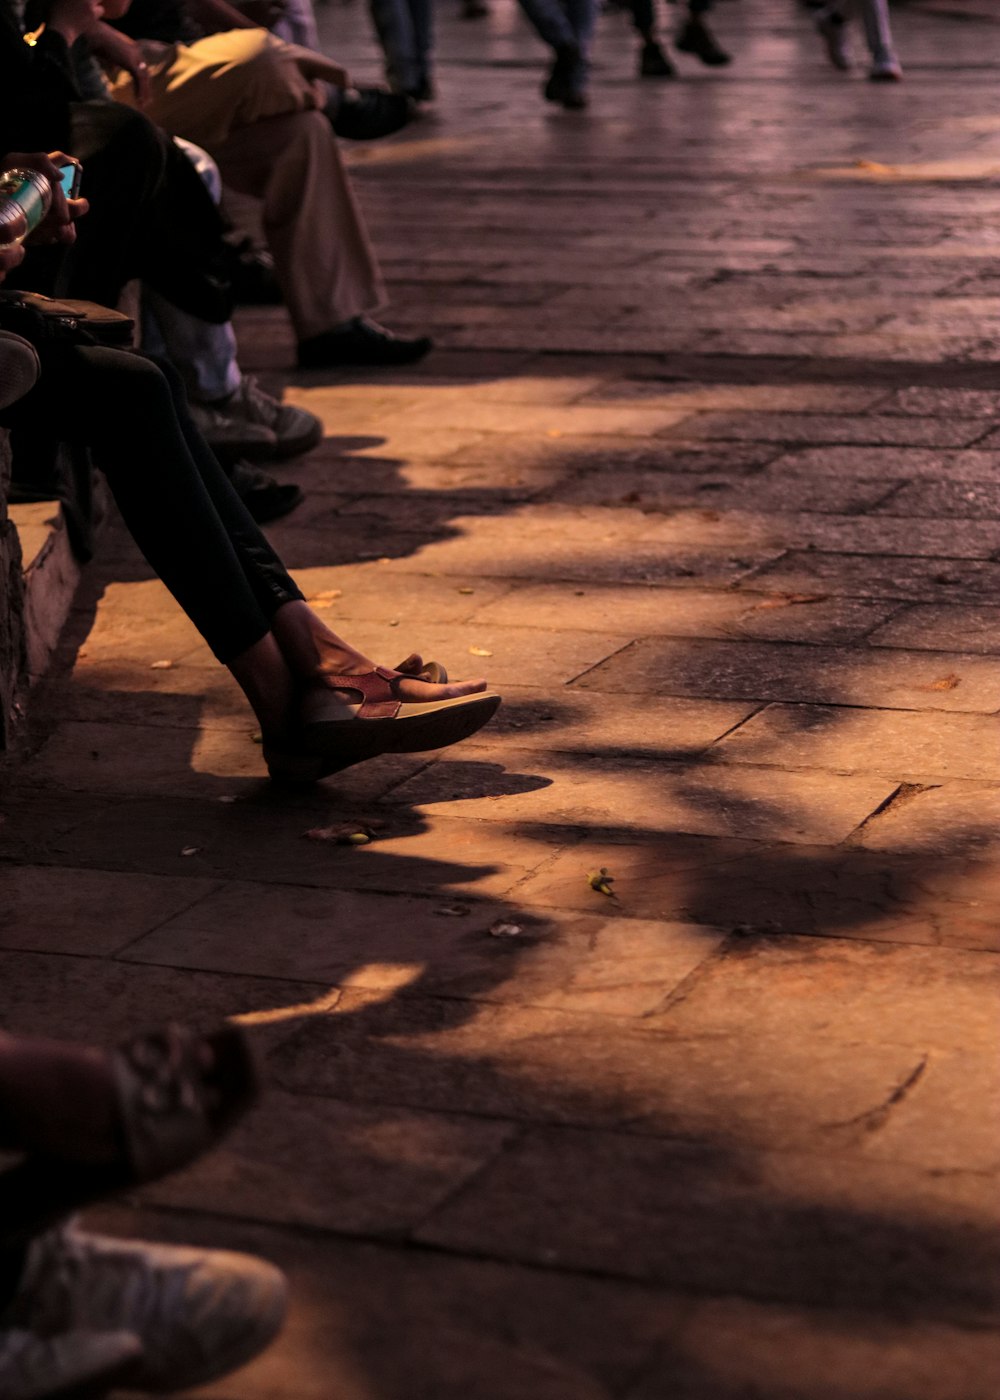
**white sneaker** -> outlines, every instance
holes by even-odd
[[[77,1397],[104,1395],[112,1386],[130,1376],[132,1367],[142,1355],[142,1344],[137,1336],[127,1331],[118,1332],[72,1331],[51,1337],[16,1329],[0,1332],[0,1395],[5,1400],[72,1400]]]
[[[851,63],[847,34],[847,24],[839,14],[828,12],[821,15],[817,20],[817,29],[824,42],[828,59],[833,66],[841,71],[850,71]]]
[[[8,1326],[56,1339],[73,1332],[109,1333],[123,1330],[139,1338],[142,1352],[129,1376],[129,1385],[141,1390],[180,1390],[206,1383],[243,1365],[271,1342],[283,1323],[288,1289],[282,1272],[270,1264],[245,1255],[117,1239],[86,1233],[68,1225],[39,1237],[30,1245],[20,1287],[1,1321]]]
[[[873,81],[902,81],[903,73],[901,65],[893,53],[876,56],[873,60],[872,66],[869,72],[869,78]]]
[[[262,389],[254,376],[244,375],[238,388],[222,407],[225,414],[246,425],[266,428],[273,434],[276,445],[276,454],[283,457],[297,455],[315,447],[323,435],[323,425],[317,417],[308,411],[282,402]]]

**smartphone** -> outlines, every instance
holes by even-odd
[[[77,159],[67,158],[65,162],[60,162],[58,167],[60,171],[60,183],[63,194],[68,199],[73,199],[78,196],[82,174],[82,165]]]

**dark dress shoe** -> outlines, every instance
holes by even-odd
[[[425,76],[414,88],[408,91],[407,96],[417,103],[429,103],[434,101],[437,94],[432,80]]]
[[[662,48],[654,39],[644,43],[640,52],[639,69],[639,75],[643,77],[662,77],[669,78],[676,77],[676,69]]]
[[[413,363],[423,358],[433,348],[433,341],[427,336],[408,338],[397,335],[367,318],[358,317],[347,328],[329,331],[299,342],[298,349],[298,367],[305,369],[324,368],[340,366],[395,366]]]
[[[340,97],[336,112],[331,121],[335,134],[346,139],[357,140],[379,139],[397,132],[409,122],[413,114],[412,102],[407,95],[376,88],[347,89]]]
[[[695,55],[707,66],[723,66],[730,63],[731,57],[718,43],[708,26],[700,18],[692,17],[683,26],[675,38],[675,46],[678,50]]]
[[[578,81],[578,70],[581,56],[578,48],[574,45],[567,45],[556,49],[554,62],[548,78],[543,88],[543,94],[546,100],[556,102],[564,102],[567,95],[574,89]]]
[[[301,489],[296,483],[281,483],[240,461],[229,470],[230,481],[256,523],[265,524],[285,516],[299,505],[305,498]]]

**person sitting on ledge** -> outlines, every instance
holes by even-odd
[[[386,299],[384,284],[336,137],[364,134],[368,95],[356,92],[343,68],[324,56],[280,41],[222,0],[192,0],[190,12],[183,0],[109,0],[97,8],[120,29],[95,17],[78,28],[108,67],[113,97],[141,109],[172,136],[181,137],[208,151],[220,169],[224,187],[261,202],[264,231],[296,336],[298,365],[307,369],[356,365],[402,365],[422,359],[433,346],[428,336],[400,337],[370,319]],[[384,93],[384,102],[407,104],[406,97]],[[87,0],[73,0],[81,10]]]
[[[130,351],[45,337],[37,346],[42,370],[37,386],[0,414],[0,425],[30,432],[57,423],[66,439],[90,447],[126,524],[142,553],[243,691],[261,726],[264,757],[273,780],[308,783],[383,753],[417,752],[447,746],[471,735],[490,720],[501,702],[481,678],[452,684],[426,675],[419,655],[394,669],[377,665],[327,627],[311,609],[228,480],[188,413],[182,383],[173,368]],[[43,236],[71,242],[74,219],[86,212],[86,201],[67,202],[59,192],[57,162],[65,157],[58,153],[6,156],[3,167],[31,165],[53,182],[53,204]],[[23,245],[5,249],[4,273],[21,260]]]

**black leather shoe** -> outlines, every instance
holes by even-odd
[[[678,50],[695,55],[707,66],[723,66],[730,63],[731,57],[718,43],[708,26],[700,18],[692,17],[683,26],[675,38],[675,46]]]
[[[580,61],[580,50],[574,45],[567,45],[556,49],[554,62],[548,78],[543,88],[545,100],[562,103],[574,88],[577,80],[577,72]]]
[[[238,462],[229,471],[230,481],[256,523],[263,524],[276,520],[286,515],[298,506],[304,498],[301,488],[296,483],[281,483],[242,462]]]
[[[324,368],[340,366],[393,366],[413,363],[423,358],[433,347],[433,341],[427,336],[408,338],[397,335],[367,318],[358,317],[345,329],[329,331],[298,343],[298,367],[305,369]]]
[[[644,43],[641,49],[638,70],[640,77],[658,77],[671,78],[676,76],[676,69],[659,43],[653,39]]]
[[[330,122],[336,135],[350,140],[371,140],[391,135],[406,125],[413,115],[413,104],[405,94],[393,93],[377,88],[349,89],[342,94],[335,114]]]

